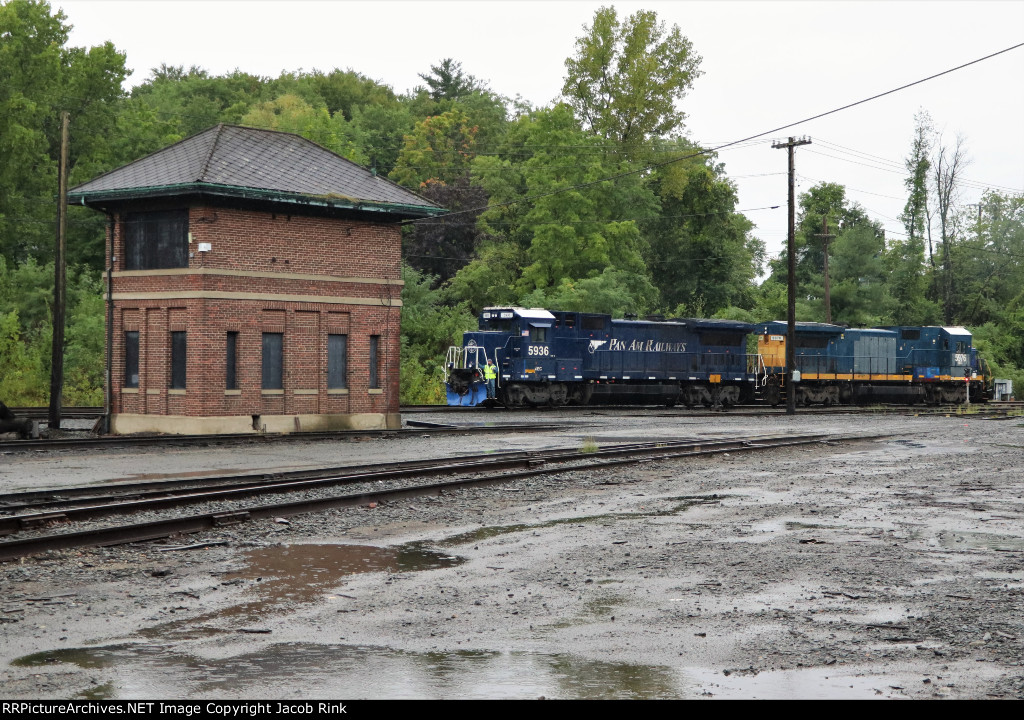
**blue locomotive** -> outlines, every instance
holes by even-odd
[[[685,318],[612,319],[609,315],[513,307],[486,307],[479,317],[479,330],[464,333],[463,345],[449,348],[444,370],[449,406],[502,405],[506,407],[617,404],[637,404],[727,406],[749,401],[778,405],[787,395],[785,359],[787,324],[779,321],[754,324],[734,321]],[[797,322],[793,390],[798,404],[841,404],[882,401],[937,404],[987,401],[990,396],[990,368],[973,347],[971,332],[961,327],[907,327],[852,328],[824,323]],[[493,397],[489,397],[485,368],[489,361],[495,370]]]
[[[478,331],[465,332],[462,345],[449,348],[445,369],[448,405],[474,406],[494,402],[508,407],[613,404],[640,404],[726,406],[753,400],[758,379],[765,376],[757,357],[747,354],[747,339],[755,327],[748,323],[723,320],[689,319],[612,319],[609,315],[515,307],[490,307],[481,312]],[[488,399],[484,369],[490,360],[498,370],[494,400]]]
[[[796,324],[794,382],[797,404],[830,404],[879,401],[937,404],[987,400],[987,365],[972,346],[972,333],[961,327],[912,327],[904,326],[858,329],[829,324],[805,322]],[[785,352],[787,324],[779,321],[758,324],[758,352],[764,363],[767,375],[761,395],[768,404],[777,405],[785,395]]]

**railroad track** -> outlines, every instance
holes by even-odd
[[[104,414],[104,409],[102,406],[96,407],[85,406],[81,407],[65,407],[61,409],[61,419],[89,419],[96,418]],[[49,407],[9,407],[15,416],[28,419],[45,420],[49,417]]]
[[[646,405],[566,406],[555,408],[541,407],[508,411],[503,408],[437,406],[410,406],[401,408],[403,414],[431,413],[436,414],[460,414],[471,416],[476,412],[484,416],[511,412],[516,415],[533,411],[541,414],[608,415],[637,413],[643,416],[691,417],[750,416],[754,417],[786,414],[786,406],[770,407],[763,405],[740,405],[719,409],[653,406]],[[1024,412],[1024,402],[1012,401],[1003,401],[965,405],[950,405],[928,406],[920,404],[891,404],[814,406],[797,406],[796,414],[897,414],[930,415],[966,414],[983,415],[1011,415]]]
[[[562,425],[547,423],[517,423],[486,425],[455,425],[412,421],[407,428],[387,430],[366,430],[248,434],[162,435],[136,435],[69,437],[32,440],[16,440],[0,441],[0,451],[108,448],[162,445],[196,446],[306,440],[332,440],[372,437],[399,437],[412,435],[435,434],[553,431]]]
[[[274,477],[236,476],[208,479],[219,487],[197,488],[164,486],[162,496],[143,496],[159,488],[134,488],[125,499],[97,493],[95,488],[83,489],[77,501],[59,507],[44,503],[61,502],[72,498],[22,498],[21,513],[0,519],[0,532],[32,536],[0,542],[0,562],[54,550],[129,543],[203,531],[256,519],[281,518],[304,513],[428,495],[542,475],[589,470],[607,470],[621,465],[730,452],[745,452],[798,445],[876,438],[868,436],[803,435],[763,436],[738,440],[726,439],[620,445],[590,451],[570,449],[444,459],[361,468],[328,468],[317,473],[308,471]],[[141,511],[150,512],[207,502],[227,503],[213,512],[157,519],[133,524],[96,527],[81,531],[35,534],[42,529]],[[318,491],[334,486],[356,484],[361,488],[354,492],[251,506],[230,503],[257,495]],[[425,484],[407,484],[404,480],[432,475],[446,475],[446,480]],[[3,497],[9,508],[19,504],[16,494]]]

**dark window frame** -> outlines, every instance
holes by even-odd
[[[124,233],[124,270],[146,270],[187,268],[189,259],[188,254],[188,209],[163,211],[126,213],[123,225]]]
[[[532,343],[549,343],[548,334],[549,326],[545,325],[541,325],[529,324],[529,341]]]
[[[327,379],[327,389],[344,389],[348,388],[347,377],[347,334],[328,334]]]
[[[283,390],[283,333],[275,332],[263,332],[262,337],[261,374],[261,389],[266,390]]]
[[[170,336],[170,368],[169,389],[186,390],[187,380],[187,331],[171,331]]]
[[[369,339],[369,389],[380,389],[380,381],[379,362],[380,354],[379,350],[380,340],[380,335],[371,335]]]
[[[235,390],[239,389],[237,372],[238,366],[237,361],[238,331],[228,331],[226,334],[225,359],[225,390]]]
[[[125,351],[125,371],[123,381],[123,387],[130,388],[138,388],[140,379],[139,366],[139,331],[124,331]]]

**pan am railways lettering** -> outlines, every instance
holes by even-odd
[[[686,352],[686,343],[682,342],[659,342],[652,340],[634,340],[628,343],[615,339],[611,339],[608,351],[654,352]]]

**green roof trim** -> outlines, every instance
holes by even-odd
[[[109,201],[126,200],[157,197],[169,197],[192,194],[256,200],[300,206],[372,212],[419,217],[430,217],[446,214],[448,210],[438,206],[392,203],[363,200],[334,194],[320,195],[310,195],[273,190],[198,182],[169,185],[79,192],[69,192],[68,199],[69,204],[91,205]]]

